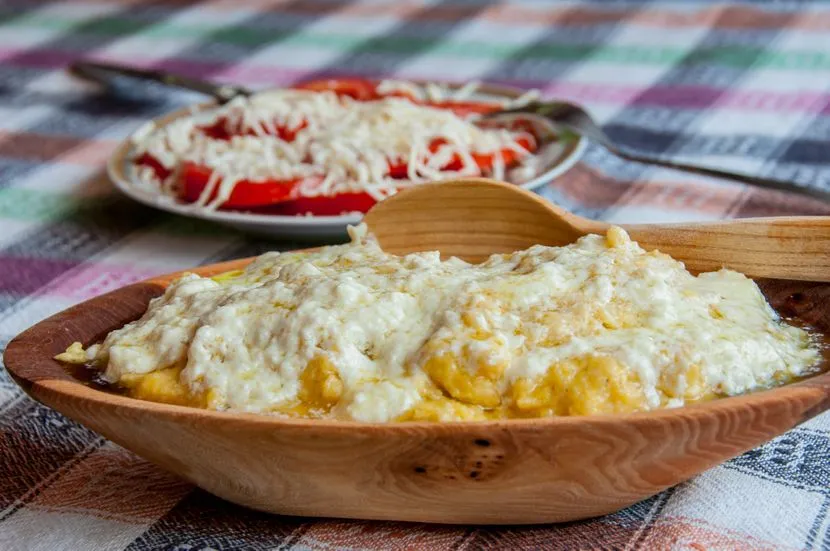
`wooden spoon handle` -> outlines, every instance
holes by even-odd
[[[380,203],[363,218],[387,251],[398,254],[427,250],[440,250],[444,256],[456,255],[472,262],[481,261],[491,254],[522,249],[537,243],[554,246],[567,245],[587,233],[604,233],[610,224],[582,218],[565,211],[534,194],[509,184],[478,178],[465,178],[430,186],[416,186]],[[746,219],[701,223],[625,226],[632,238],[648,250],[657,249],[683,261],[691,271],[710,271],[727,267],[752,277],[830,282],[830,217],[781,217]]]
[[[760,277],[830,282],[830,217],[780,217],[776,218],[756,218],[706,223],[625,226],[631,237],[647,249],[658,249],[684,262],[689,270],[696,271],[709,271],[727,267],[753,277]]]

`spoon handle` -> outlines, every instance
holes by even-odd
[[[792,182],[771,178],[759,177],[675,161],[665,160],[627,151],[614,147],[612,152],[623,159],[651,165],[666,167],[682,171],[731,180],[749,185],[781,191],[796,193],[825,201],[830,201],[830,190],[820,189],[812,187],[799,185]]]
[[[534,102],[511,109],[504,109],[484,116],[487,118],[519,114],[533,114],[547,119],[555,124],[604,147],[616,155],[624,159],[649,165],[661,166],[682,171],[731,180],[759,187],[795,193],[830,202],[830,190],[822,189],[796,184],[790,181],[754,176],[677,161],[666,160],[624,149],[611,140],[590,115],[581,106],[561,101],[545,101],[543,102]]]
[[[647,249],[657,249],[683,261],[690,270],[705,271],[717,270],[725,266],[753,277],[759,277],[830,282],[830,216],[800,216],[796,217],[752,218],[712,222],[656,225],[625,225],[631,237]]]
[[[157,70],[136,68],[127,66],[103,63],[82,61],[73,63],[69,67],[69,71],[76,76],[110,87],[117,85],[120,79],[126,78],[154,82],[198,92],[214,97],[220,103],[226,103],[236,97],[251,95],[250,91],[242,87],[229,85],[221,85],[207,81]]]

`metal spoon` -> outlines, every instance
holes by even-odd
[[[801,186],[789,181],[754,176],[675,161],[657,158],[627,150],[614,143],[585,110],[579,106],[571,103],[558,101],[532,102],[515,108],[498,111],[483,116],[490,119],[506,115],[525,114],[540,116],[573,133],[595,142],[621,158],[645,164],[665,167],[687,172],[727,179],[754,186],[796,193],[827,201],[830,201],[830,191]]]

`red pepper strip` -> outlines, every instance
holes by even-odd
[[[331,91],[340,96],[347,96],[359,101],[368,101],[380,98],[376,90],[378,83],[362,79],[321,79],[300,83],[294,86],[295,89],[315,91]]]
[[[495,158],[495,154],[484,154],[472,153],[471,155],[476,163],[482,171],[490,171],[493,166]],[[504,166],[509,167],[517,162],[520,158],[520,154],[514,150],[510,149],[502,149],[501,154]],[[536,148],[531,146],[531,142],[527,138],[519,137],[515,143],[531,153]]]
[[[482,173],[492,170],[495,158],[495,154],[486,154],[472,153],[470,154]],[[390,162],[389,175],[393,178],[403,179],[407,177],[407,162],[399,162],[392,164]],[[502,149],[501,154],[505,166],[508,167],[515,163],[519,158],[519,154],[515,151],[511,149]],[[440,168],[443,170],[460,170],[463,165],[460,155],[455,154],[449,163]],[[430,144],[429,148],[432,153],[437,152],[440,147],[448,142],[444,139],[436,139]],[[526,138],[519,137],[516,141],[517,144],[529,151],[532,151],[531,142]]]
[[[441,108],[450,109],[459,114],[486,113],[498,110],[500,106],[485,103],[469,102],[444,101],[440,102],[420,101],[411,94],[404,91],[395,91],[387,93],[381,93],[377,91],[379,82],[365,79],[333,79],[314,80],[294,85],[295,89],[318,91],[332,91],[339,95],[347,96],[360,101],[367,101],[379,99],[386,97],[401,97],[406,98],[415,103]]]
[[[303,120],[299,125],[291,129],[285,126],[277,126],[278,134],[279,138],[286,142],[293,142],[300,131],[308,126],[307,120]]]
[[[223,209],[250,209],[264,213],[290,215],[304,214],[310,212],[316,215],[338,215],[345,212],[367,212],[377,201],[366,192],[349,192],[331,196],[302,197],[294,198],[293,195],[301,179],[286,181],[270,181],[258,183],[242,180],[236,184],[228,200],[219,207]],[[211,169],[185,161],[183,165],[183,199],[188,202],[195,202],[204,190],[211,175]],[[217,195],[213,192],[211,200]]]
[[[283,202],[291,199],[302,179],[281,181],[253,182],[246,180],[242,180],[236,183],[229,197],[220,207],[226,209],[236,209],[251,208]],[[187,202],[193,202],[197,201],[207,186],[212,173],[210,168],[185,161],[182,165],[182,199]],[[209,200],[213,200],[217,195],[218,185],[211,195]]]
[[[378,202],[370,195],[364,192],[347,192],[332,196],[301,197],[255,211],[263,213],[281,215],[302,215],[308,213],[325,216],[330,215],[334,216],[351,212],[366,212]]]
[[[222,117],[211,125],[207,126],[199,126],[198,129],[202,131],[206,135],[211,138],[221,140],[228,140],[231,134],[227,131],[227,118]]]
[[[444,102],[428,102],[424,105],[453,111],[456,115],[463,116],[473,114],[486,114],[500,110],[500,106],[485,103],[469,102],[442,101]]]
[[[147,153],[144,153],[134,160],[135,164],[150,167],[158,178],[163,181],[172,173],[172,171],[163,166],[156,158]]]
[[[389,163],[389,176],[396,179],[404,179],[408,177],[408,161],[399,161],[394,163]],[[441,169],[446,170],[457,170],[461,168],[461,162],[457,155]],[[447,144],[446,140],[440,139],[434,139],[429,146],[429,150],[433,153],[437,152],[441,145]]]
[[[228,129],[228,122],[226,118],[222,117],[210,126],[202,126],[198,128],[212,139],[229,140],[232,135],[246,135],[257,136],[256,132],[250,129],[242,133],[236,132],[230,132]],[[289,142],[294,141],[298,132],[308,126],[307,121],[304,120],[297,126],[293,128],[276,124],[277,136],[284,141]],[[270,130],[263,125],[263,129],[267,135],[271,135]]]
[[[417,104],[422,104],[422,102],[410,93],[402,90],[399,90],[381,94],[378,92],[378,99],[389,97],[396,97],[400,98],[407,99],[412,103]]]

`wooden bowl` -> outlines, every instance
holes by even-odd
[[[15,338],[5,351],[5,364],[15,381],[33,398],[217,496],[248,507],[280,514],[453,523],[523,524],[568,521],[610,513],[655,494],[766,441],[827,409],[830,404],[830,374],[826,373],[777,389],[676,409],[621,415],[475,422],[375,424],[318,420],[290,420],[258,415],[218,412],[141,401],[91,388],[74,379],[54,357],[74,341],[89,344],[142,315],[150,299],[160,294],[173,275],[135,284],[91,300],[49,318]],[[830,283],[763,279],[758,282],[773,306],[785,316],[796,316],[830,334]],[[510,231],[498,201],[472,210],[479,221],[489,216],[502,231]],[[203,275],[244,267],[248,259],[192,270]],[[517,217],[517,235],[506,235],[499,243],[527,239],[527,217]],[[462,233],[465,220],[456,220]]]

